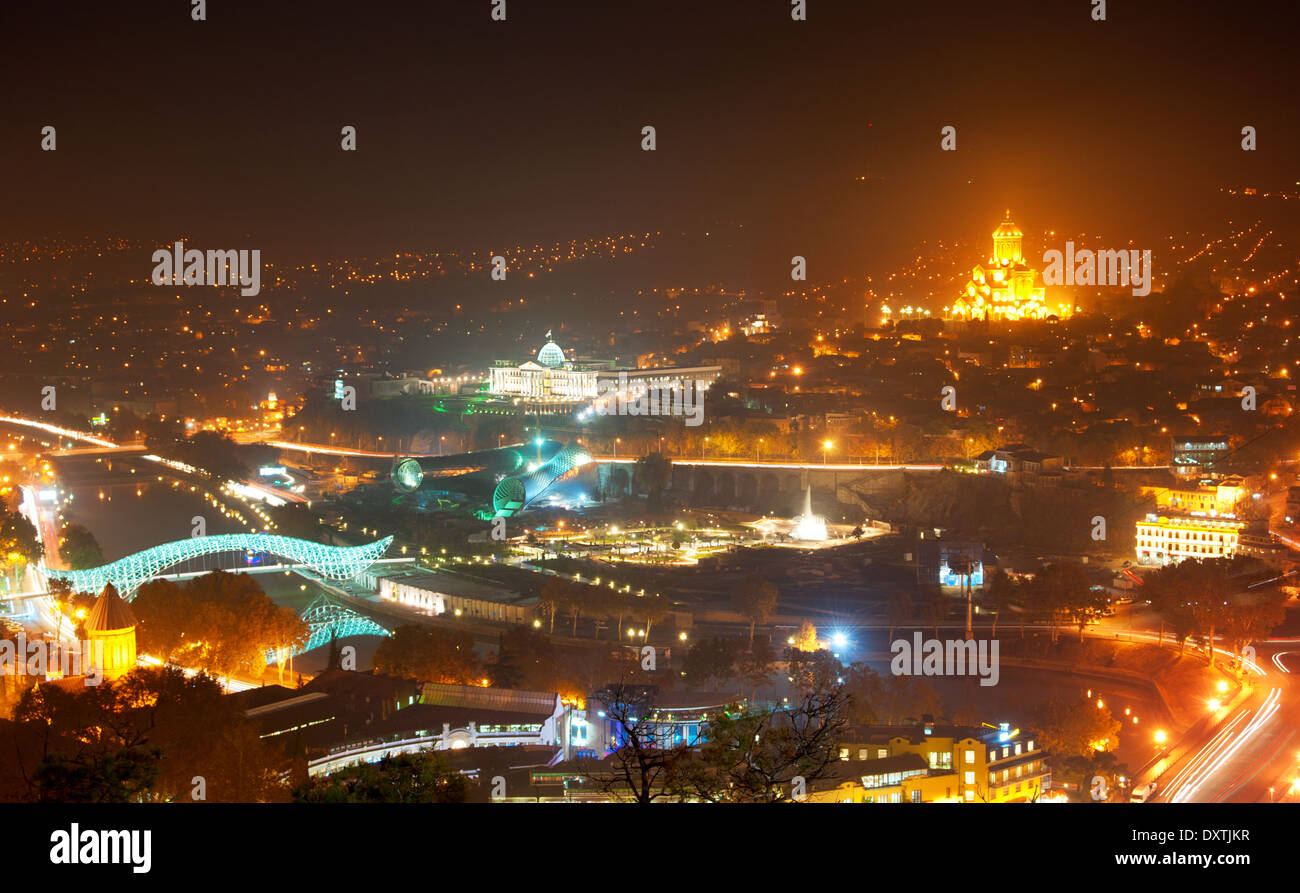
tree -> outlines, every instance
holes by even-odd
[[[695,688],[708,688],[715,682],[722,682],[735,676],[740,652],[738,640],[717,636],[695,641],[688,649],[682,665],[682,673],[688,687]]]
[[[1068,784],[1074,785],[1082,792],[1086,793],[1085,802],[1105,802],[1111,799],[1109,792],[1122,790],[1121,779],[1127,780],[1131,778],[1132,774],[1127,765],[1119,762],[1115,752],[1094,750],[1091,754],[1083,756],[1075,755],[1058,760],[1052,776]],[[1091,796],[1093,779],[1100,777],[1104,780],[1107,797],[1101,801],[1094,801]]]
[[[505,688],[518,688],[522,685],[523,673],[511,649],[506,642],[505,633],[499,636],[498,650],[495,660],[486,666],[486,671],[492,687]]]
[[[510,662],[517,668],[519,677],[516,687],[532,690],[555,691],[562,687],[557,668],[557,651],[546,634],[529,626],[515,626],[501,635],[501,649],[508,654]],[[500,684],[494,680],[493,685]]]
[[[1080,624],[1080,640],[1088,618],[1104,607],[1104,595],[1091,589],[1090,581],[1080,565],[1073,562],[1056,562],[1045,567],[1034,576],[1026,591],[1026,600],[1035,618],[1049,621],[1053,643],[1057,640],[1058,626],[1063,617]]]
[[[107,753],[90,753],[67,757],[60,753],[50,754],[37,765],[33,780],[40,802],[69,803],[119,803],[136,802],[143,799],[156,780],[161,753],[158,748],[130,747]]]
[[[15,763],[30,783],[33,799],[108,802],[188,799],[196,774],[205,777],[207,800],[258,802],[285,798],[279,775],[284,767],[276,750],[260,739],[257,728],[224,696],[218,681],[204,674],[189,676],[179,669],[167,666],[136,669],[119,679],[72,691],[55,686],[36,686],[24,694],[13,714],[20,733]]]
[[[699,799],[711,802],[788,802],[795,796],[794,779],[798,776],[806,784],[828,776],[839,757],[839,744],[848,723],[849,696],[841,684],[831,681],[799,693],[791,707],[729,708],[709,718],[706,741],[699,749],[699,759],[680,766],[678,785]]]
[[[433,750],[416,754],[385,755],[376,763],[361,763],[343,768],[323,778],[313,778],[293,792],[294,802],[320,803],[464,803],[468,797],[468,783],[465,776],[449,768],[441,754]]]
[[[1187,638],[1198,630],[1198,619],[1185,599],[1181,586],[1181,573],[1178,565],[1167,565],[1144,577],[1142,591],[1164,622],[1170,625],[1179,643],[1179,655],[1182,656]]]
[[[137,642],[140,650],[189,666],[201,667],[223,675],[242,674],[260,676],[267,666],[267,654],[289,654],[306,643],[309,634],[306,625],[292,608],[277,606],[263,591],[254,576],[217,570],[195,578],[182,586],[167,580],[152,580],[140,586],[132,606],[138,621]]]
[[[1109,709],[1087,698],[1082,698],[1073,703],[1051,700],[1032,711],[1032,723],[1040,732],[1044,748],[1059,758],[1072,756],[1089,757],[1096,751],[1110,751],[1118,747],[1118,735],[1122,724],[1111,716]]]
[[[900,722],[928,714],[935,715],[941,713],[942,703],[937,691],[921,676],[897,676],[891,675],[882,677],[883,683],[879,699],[878,711],[885,720],[891,723]]]
[[[551,577],[542,588],[539,596],[538,605],[539,613],[549,618],[549,632],[553,634],[555,617],[557,611],[566,600],[568,585],[564,579],[559,577]]]
[[[770,641],[766,639],[756,639],[750,646],[748,650],[741,653],[735,665],[737,680],[751,688],[750,702],[756,701],[758,689],[766,687],[772,683],[778,657]]]
[[[1263,638],[1282,620],[1284,597],[1272,586],[1264,585],[1274,574],[1265,566],[1246,557],[1207,559],[1186,559],[1178,564],[1163,567],[1146,577],[1144,587],[1157,611],[1174,626],[1181,644],[1190,633],[1205,633],[1208,661],[1213,667],[1215,638],[1218,632],[1223,632],[1233,653],[1239,654],[1241,646],[1254,639]]]
[[[997,638],[997,625],[1003,610],[1019,610],[1021,615],[1021,639],[1024,635],[1023,624],[1024,611],[1020,606],[1020,585],[1017,580],[999,567],[991,576],[983,594],[984,608],[993,615],[991,638]]]
[[[661,509],[663,491],[671,481],[672,462],[660,453],[650,453],[637,459],[633,473],[633,481],[638,491],[647,493],[647,508],[652,513],[656,513]]]
[[[603,706],[613,737],[614,749],[599,767],[588,762],[581,764],[584,775],[606,793],[619,798],[629,797],[637,803],[646,804],[680,795],[680,789],[676,779],[682,763],[690,757],[686,746],[666,747],[657,724],[652,718],[654,690],[644,686],[629,685],[621,682],[610,686],[596,696]]]
[[[757,576],[751,576],[743,579],[737,584],[732,594],[732,605],[734,610],[750,619],[751,623],[749,637],[752,646],[756,623],[766,623],[774,612],[777,604],[778,591],[773,584]]]
[[[963,596],[966,602],[966,615],[965,636],[967,640],[973,639],[972,620],[972,600],[971,579],[979,564],[978,560],[968,554],[962,553],[949,556],[947,561],[950,571],[959,576],[962,582],[961,587]]]
[[[70,570],[88,569],[103,565],[106,560],[94,535],[86,528],[79,524],[71,523],[64,527],[60,539],[59,555]]]
[[[1081,564],[1070,562],[1057,562],[1044,569],[1035,580],[1040,590],[1039,597],[1053,606],[1053,616],[1062,616],[1078,627],[1079,641],[1083,641],[1083,634],[1085,627],[1104,611],[1107,603],[1105,592],[1099,588],[1093,588]]]
[[[883,700],[883,683],[879,674],[865,663],[858,662],[849,666],[844,675],[845,681],[844,686],[849,698],[847,708],[850,721],[859,725],[870,725],[877,722],[878,716],[874,706]]]
[[[69,579],[64,577],[50,579],[47,586],[47,592],[56,617],[56,640],[62,640],[62,627],[64,619],[70,608],[72,597],[72,585]]]
[[[392,636],[384,639],[378,647],[372,660],[372,666],[378,671],[387,675],[411,678],[428,682],[465,685],[478,684],[483,677],[482,669],[473,652],[473,637],[468,631],[454,631],[419,625],[408,624],[396,627]]]
[[[15,575],[20,566],[36,564],[43,556],[43,550],[38,540],[36,528],[19,513],[5,510],[4,505],[0,501],[0,555],[10,576],[11,586],[17,585]]]
[[[646,619],[645,640],[649,640],[653,624],[662,621],[671,615],[671,604],[659,593],[639,597],[634,604],[637,614]]]
[[[1273,630],[1285,620],[1287,595],[1278,589],[1274,588],[1239,593],[1232,596],[1223,631],[1224,638],[1235,657],[1235,663],[1239,665],[1244,646],[1254,641],[1269,638]]]
[[[814,691],[823,689],[835,684],[840,684],[843,668],[840,662],[830,651],[824,649],[808,652],[792,646],[786,650],[788,680],[794,689],[801,691]]]
[[[816,626],[806,619],[801,621],[800,626],[790,645],[795,649],[805,652],[815,652],[821,648]]]
[[[573,622],[572,634],[576,639],[576,627],[581,613],[585,606],[598,604],[600,593],[595,587],[579,584],[570,584],[564,592],[563,604],[567,606],[572,616]]]

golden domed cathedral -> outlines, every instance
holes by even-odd
[[[995,320],[1044,319],[1051,313],[1046,303],[1045,288],[1039,271],[1027,265],[1022,252],[1023,233],[1012,220],[1008,209],[1005,220],[993,231],[993,254],[986,264],[977,264],[961,295],[947,311],[949,318]],[[1062,307],[1057,316],[1069,314]]]
[[[136,619],[130,607],[110,581],[105,587],[96,601],[84,625],[86,636],[92,647],[92,654],[98,662],[101,658],[98,643],[102,643],[102,665],[100,669],[105,679],[115,679],[131,671],[137,664],[135,627]]]

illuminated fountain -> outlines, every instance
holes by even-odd
[[[796,523],[790,534],[793,539],[804,541],[824,541],[828,539],[828,534],[825,520],[818,516],[813,515],[811,504],[811,484],[806,492],[804,509],[802,515],[796,519]]]

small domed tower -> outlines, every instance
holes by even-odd
[[[1022,240],[1023,234],[1011,220],[1009,208],[1003,223],[998,226],[993,233],[994,249],[993,261],[998,264],[1016,264],[1022,262]]]
[[[111,581],[103,589],[85,622],[84,628],[92,649],[91,658],[97,661],[105,679],[114,680],[134,669],[137,663],[135,627],[136,619],[127,602],[121,598]],[[99,657],[99,643],[102,643],[102,658]]]

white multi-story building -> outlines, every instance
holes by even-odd
[[[1244,526],[1243,522],[1232,518],[1216,518],[1193,516],[1179,516],[1148,514],[1145,519],[1136,522],[1136,555],[1142,563],[1171,564],[1190,558],[1205,559],[1230,557],[1237,553],[1239,536]]]
[[[520,365],[500,363],[489,371],[489,392],[495,395],[520,398],[533,402],[579,403],[597,396],[597,374],[595,370],[578,369],[566,360],[563,350],[552,340],[549,331],[547,342],[538,352],[536,361],[528,361]]]
[[[569,362],[548,331],[548,340],[538,352],[536,360],[517,365],[507,362],[499,362],[489,371],[489,392],[495,396],[512,397],[535,403],[584,403],[600,396],[621,393],[626,397],[655,388],[688,388],[705,391],[721,376],[721,366],[685,367],[657,367],[631,370],[583,365]]]

